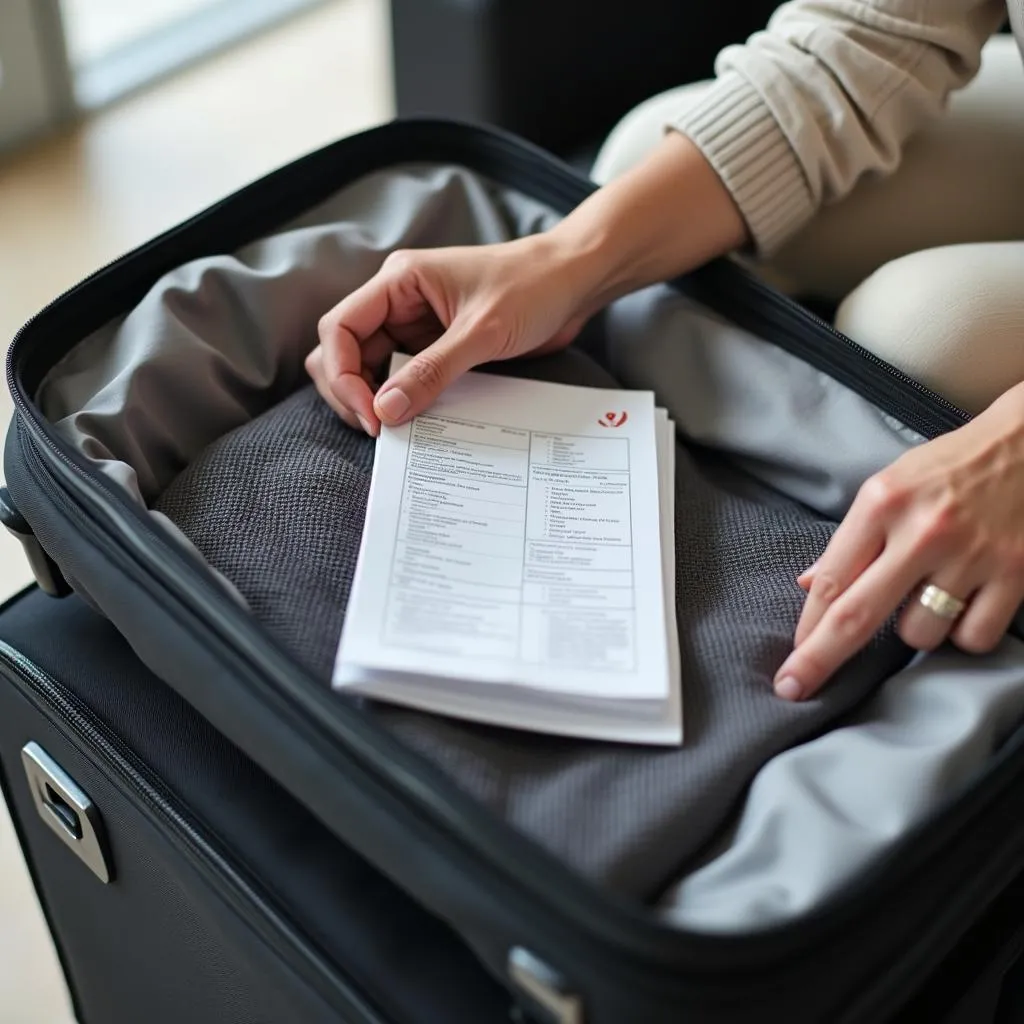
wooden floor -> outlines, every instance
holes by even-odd
[[[337,0],[120,104],[86,123],[0,163],[0,337],[10,339],[20,324],[49,300],[99,266],[264,173],[320,145],[389,118],[392,108],[385,0]],[[65,990],[5,809],[0,804],[0,1024],[66,1024],[72,1019]],[[30,579],[18,547],[4,534],[0,536],[0,594],[5,597]],[[10,407],[5,389],[0,397],[0,429],[6,430]]]

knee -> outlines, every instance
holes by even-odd
[[[1019,285],[1024,276],[1024,243],[1009,242],[949,246],[914,253],[884,265],[850,293],[840,306],[835,320],[838,329],[877,355],[971,413],[979,412],[1014,384],[1024,380],[1024,290]]]
[[[698,82],[673,89],[646,100],[627,114],[612,131],[602,146],[591,172],[593,180],[603,185],[619,176],[641,161],[660,141],[668,124],[695,102],[708,86],[710,82]]]

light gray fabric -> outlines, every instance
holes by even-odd
[[[843,885],[909,829],[975,777],[1024,715],[1024,644],[1009,636],[994,655],[981,660],[948,648],[922,658],[884,684],[882,691],[844,726],[772,759],[757,775],[735,828],[728,830],[704,864],[667,892],[660,903],[667,920],[687,930],[727,932],[766,927],[816,908],[824,894]]]
[[[211,441],[286,396],[304,379],[302,361],[315,344],[318,317],[375,272],[389,251],[400,248],[501,241],[547,227],[558,218],[535,201],[499,189],[468,172],[456,168],[413,166],[368,176],[283,227],[280,233],[237,251],[192,262],[164,277],[126,317],[113,321],[83,340],[46,376],[35,399],[59,431],[139,500],[149,502]]]
[[[780,349],[727,322],[668,287],[658,285],[615,303],[606,316],[608,354],[612,371],[625,386],[654,390],[685,437],[728,455],[749,474],[834,519],[842,518],[865,479],[923,440],[920,435],[891,418],[830,377]]]
[[[800,599],[792,578],[820,550],[862,480],[920,439],[823,375],[659,287],[622,301],[605,318],[615,376],[633,386],[653,386],[684,436],[730,458],[680,448],[678,488],[679,597],[686,684],[687,747],[662,754],[502,733],[380,708],[381,719],[496,810],[598,880],[647,900],[664,894],[663,911],[681,927],[739,930],[790,916],[816,903],[970,778],[1020,714],[1024,649],[1010,641],[997,659],[977,660],[941,652],[896,675],[844,725],[800,746],[800,740],[859,700],[906,657],[891,640],[879,645],[818,702],[798,708],[782,705],[768,693],[768,673],[786,652]],[[415,166],[367,177],[298,219],[275,238],[182,268],[158,284],[136,310],[85,339],[48,377],[37,397],[58,428],[136,500],[149,502],[160,525],[189,545],[167,512],[243,593],[258,619],[325,677],[336,645],[363,505],[370,448],[303,390],[254,421],[303,382],[301,360],[314,342],[318,315],[373,272],[393,247],[500,240],[544,227],[555,219],[548,210],[457,168]],[[866,828],[854,842],[842,824],[869,805],[890,828]],[[518,372],[600,376],[593,366],[551,361]],[[921,787],[889,785],[889,771],[924,780]],[[744,783],[758,775],[745,800]]]

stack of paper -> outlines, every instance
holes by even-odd
[[[334,673],[334,686],[378,699],[450,716],[534,731],[635,743],[678,744],[683,740],[674,580],[674,427],[649,392],[591,389],[470,372],[449,388],[428,412],[402,427],[384,429],[378,441],[362,544]]]

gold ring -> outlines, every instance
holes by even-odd
[[[966,606],[966,602],[955,597],[934,584],[929,584],[922,591],[919,598],[920,604],[939,617],[946,620],[957,620]]]

